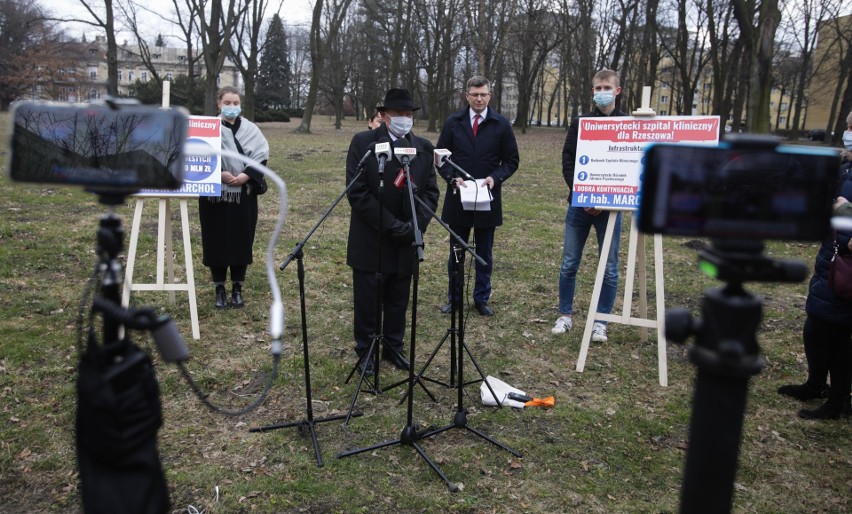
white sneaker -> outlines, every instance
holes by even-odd
[[[595,342],[608,342],[607,332],[607,328],[605,324],[599,322],[595,322],[593,326],[591,340]]]
[[[573,324],[571,316],[560,316],[557,320],[554,326],[551,331],[554,334],[561,334],[565,333],[571,329]]]

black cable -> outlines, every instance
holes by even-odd
[[[227,416],[239,416],[247,413],[257,408],[260,404],[264,402],[272,388],[277,375],[280,359],[280,353],[273,354],[273,363],[272,372],[263,391],[257,399],[249,405],[239,410],[233,411],[218,406],[208,400],[207,396],[193,379],[183,362],[177,362],[176,364],[190,387],[200,401],[212,411]]]

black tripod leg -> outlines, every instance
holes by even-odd
[[[340,452],[335,456],[339,459],[373,450],[390,446],[401,443],[401,439],[394,439],[396,440],[385,441],[371,446]]]
[[[484,373],[466,343],[462,342],[461,344],[481,377],[481,381],[483,381],[494,399],[496,404],[498,408],[502,408],[502,402],[498,398],[490,383],[488,382]],[[479,382],[479,379],[474,381],[468,382],[461,385],[464,386]]]
[[[499,447],[512,454],[516,457],[521,457],[520,453],[497,441],[491,437],[484,433],[468,425],[465,425],[464,428],[469,431],[473,433],[483,439]]]
[[[450,334],[450,330],[448,330],[428,358],[418,373],[414,377],[415,384],[420,385],[431,399],[434,403],[437,401],[430,391],[421,383],[421,380],[427,380],[436,384],[445,386],[446,387],[451,387],[451,385],[444,383],[438,381],[424,376],[425,370],[427,369]],[[406,400],[408,393],[406,391],[401,398],[398,404],[401,405]]]
[[[458,492],[459,489],[458,485],[450,481],[449,479],[442,471],[426,454],[423,450],[416,442],[412,442],[411,444],[417,452],[420,457],[432,468],[447,485],[448,489],[452,492]]]
[[[361,391],[361,388],[366,376],[366,367],[361,371],[357,387],[348,411],[344,424],[347,425],[353,415],[353,411],[359,395]],[[359,360],[356,364],[356,368],[361,361],[365,359],[369,360],[369,359],[374,357],[374,353],[377,345],[378,339],[374,338],[367,353],[359,359]],[[378,374],[378,369],[374,367],[374,373]],[[373,392],[380,392],[380,390],[376,391],[374,388]],[[374,383],[374,385],[378,385]]]

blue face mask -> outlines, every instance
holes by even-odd
[[[614,101],[615,95],[613,91],[599,91],[595,92],[593,97],[595,104],[599,107],[605,107],[609,105]]]
[[[852,151],[852,130],[848,130],[843,133],[842,140],[846,149]]]
[[[228,107],[224,107],[221,109],[222,115],[225,119],[236,119],[240,115],[241,111],[241,106],[230,106]]]

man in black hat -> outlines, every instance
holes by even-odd
[[[412,214],[406,185],[397,180],[402,166],[399,160],[392,157],[385,164],[381,200],[379,194],[378,160],[371,156],[367,161],[362,174],[358,175],[358,162],[378,142],[389,142],[394,146],[407,146],[417,150],[410,162],[410,176],[415,186],[415,192],[434,212],[440,193],[437,186],[432,157],[434,148],[431,142],[412,133],[414,111],[418,110],[406,89],[390,89],[386,94],[383,105],[377,107],[381,115],[381,125],[374,129],[358,133],[352,139],[347,157],[346,181],[353,184],[347,194],[351,209],[350,226],[347,250],[347,264],[352,268],[353,278],[355,350],[365,375],[374,373],[372,359],[364,359],[375,336],[384,336],[383,357],[400,369],[408,369],[409,363],[402,353],[409,293],[416,254]],[[415,201],[418,228],[425,233],[431,214]],[[383,327],[377,327],[376,296],[381,288]]]

